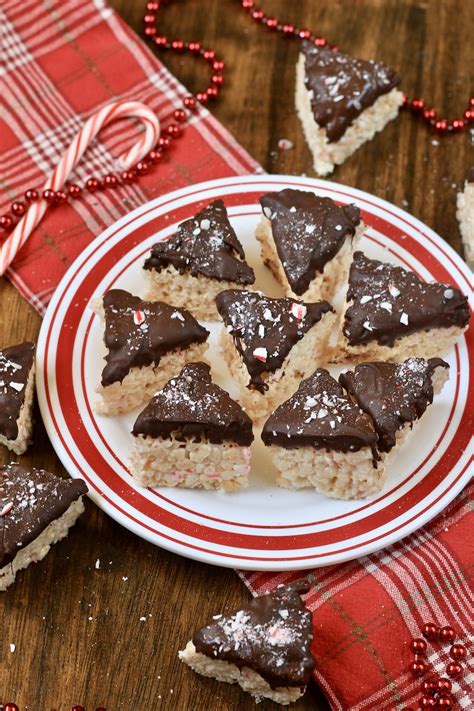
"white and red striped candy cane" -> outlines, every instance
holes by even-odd
[[[142,103],[133,101],[118,101],[107,105],[89,118],[73,140],[55,169],[44,185],[43,190],[49,189],[55,191],[60,190],[64,185],[68,177],[75,168],[90,145],[103,127],[113,121],[120,118],[136,118],[143,122],[145,131],[136,144],[118,159],[123,170],[127,169],[139,161],[151,150],[158,140],[160,133],[160,123],[158,118],[152,110]],[[0,248],[0,275],[3,275],[34,229],[40,222],[49,205],[45,200],[40,198],[37,202],[32,203],[9,237]]]

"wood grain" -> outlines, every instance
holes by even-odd
[[[18,576],[16,585],[0,597],[0,703],[15,699],[22,709],[68,711],[74,702],[90,711],[101,705],[109,711],[196,710],[255,709],[254,702],[238,689],[193,675],[175,656],[196,627],[218,611],[227,611],[247,601],[248,594],[234,572],[182,559],[136,538],[88,503],[87,511],[67,540],[55,547],[44,561]],[[410,96],[420,95],[456,115],[461,113],[468,95],[472,55],[472,4],[463,0],[359,0],[300,0],[296,2],[261,0],[268,12],[316,30],[344,49],[362,57],[382,59],[398,69],[403,79],[402,87]],[[214,47],[227,63],[226,87],[212,111],[268,171],[312,175],[311,160],[295,114],[293,98],[296,45],[271,34],[252,23],[233,0],[206,2],[176,2],[160,14],[160,31]],[[457,250],[461,242],[455,217],[455,194],[472,159],[469,132],[447,139],[438,138],[404,114],[338,169],[333,179],[372,192],[405,208],[439,232]],[[5,280],[0,280],[0,344],[9,345],[37,335],[41,319]],[[163,54],[162,59],[192,91],[205,85],[207,69],[191,59]],[[64,474],[41,426],[37,424],[34,448],[20,461]],[[140,31],[144,5],[142,0],[110,0],[130,25]],[[315,685],[293,708],[297,711],[329,708]],[[294,143],[293,150],[278,152],[278,139],[285,137]],[[258,709],[265,711],[276,708],[274,704],[264,701]],[[0,453],[2,464],[13,459],[4,449]],[[17,645],[14,654],[9,652],[10,643]]]

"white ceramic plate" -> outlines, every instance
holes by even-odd
[[[70,474],[87,480],[91,498],[112,517],[138,535],[173,552],[213,564],[260,570],[285,570],[332,564],[377,551],[414,531],[443,509],[468,482],[471,427],[467,405],[472,382],[468,365],[473,343],[472,334],[460,341],[447,358],[451,367],[449,382],[417,426],[416,430],[393,460],[384,490],[372,499],[347,502],[333,500],[309,490],[293,492],[274,486],[274,470],[256,432],[250,487],[240,493],[230,494],[178,489],[145,490],[134,483],[126,467],[132,444],[131,428],[138,411],[110,419],[96,415],[92,409],[105,353],[100,326],[88,303],[113,287],[123,288],[137,295],[143,295],[141,266],[151,244],[172,234],[178,223],[190,217],[215,197],[224,199],[232,223],[257,274],[257,286],[270,295],[278,295],[281,291],[261,263],[254,231],[260,215],[259,195],[288,187],[313,190],[342,203],[356,202],[369,228],[360,247],[370,256],[410,267],[423,278],[446,281],[469,293],[470,272],[454,251],[428,227],[395,206],[366,193],[331,182],[294,176],[250,176],[224,179],[191,186],[153,200],[117,222],[94,240],[72,265],[58,287],[44,318],[38,345],[38,393],[42,415],[55,450]],[[219,326],[211,324],[210,355],[214,379],[236,396],[237,392],[215,344]]]

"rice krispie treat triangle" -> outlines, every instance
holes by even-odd
[[[367,413],[371,418],[378,436],[377,448],[383,452],[390,452],[412,430],[414,422],[420,419],[433,400],[434,394],[440,392],[449,375],[449,365],[438,357],[427,360],[420,358],[411,358],[402,363],[376,362],[358,364],[352,371],[343,372],[339,377],[339,382],[349,393],[363,412]]]
[[[273,461],[279,473],[278,484],[288,488],[313,487],[319,492],[335,498],[361,498],[378,491],[384,483],[385,472],[376,450],[377,436],[372,421],[346,394],[339,383],[324,369],[320,368],[301,383],[296,393],[276,409],[264,425],[262,432],[262,439],[265,445],[269,446]]]
[[[219,293],[216,299],[217,308],[226,326],[221,332],[221,344],[225,360],[240,388],[242,401],[246,410],[255,418],[263,417],[295,390],[299,381],[313,370],[315,364],[325,361],[329,337],[335,318],[333,309],[328,302],[305,303],[286,298],[271,298],[257,292],[230,290]]]
[[[230,615],[215,615],[210,623],[196,632],[184,650],[179,652],[180,659],[189,665],[194,671],[227,683],[239,683],[243,690],[255,696],[268,698],[282,705],[287,705],[302,697],[316,663],[311,653],[312,631],[312,614],[305,606],[300,596],[308,592],[311,586],[307,578],[285,586],[280,586],[272,593],[255,598],[246,606]]]
[[[389,121],[395,118],[403,101],[403,94],[395,88],[400,80],[394,71],[381,62],[365,61],[338,51],[334,52],[328,47],[319,47],[308,41],[303,41],[297,67],[296,90],[296,106],[308,144],[312,152],[315,172],[323,176],[332,172],[335,166],[343,163],[354,151],[384,128]]]
[[[253,440],[252,421],[239,405],[221,388],[212,382],[209,366],[203,363],[193,363],[185,366],[179,375],[171,379],[161,391],[157,392],[136,420],[133,430],[135,439],[131,460],[131,473],[141,485],[192,488],[219,489],[231,491],[248,485],[248,474],[250,470],[250,445]]]
[[[35,345],[29,341],[21,344],[0,350],[0,442],[18,455],[25,452],[31,440],[33,428],[32,412],[33,406],[35,375]]]
[[[463,191],[459,192],[457,196],[457,211],[456,215],[458,220],[463,243],[466,262],[474,269],[474,165],[467,170]]]
[[[409,357],[420,357],[427,358],[442,355],[452,346],[467,327],[470,316],[467,298],[456,288],[437,282],[425,283],[413,272],[391,264],[370,259],[361,252],[356,252],[350,269],[348,288],[338,349],[333,357],[336,362],[351,357],[370,361],[377,360],[401,361]]]
[[[144,265],[147,281],[147,290],[146,297],[150,300],[158,299],[168,301],[178,306],[189,308],[198,318],[213,320],[218,318],[215,305],[215,296],[221,291],[228,288],[242,288],[254,283],[255,277],[253,270],[246,262],[243,248],[229,221],[226,208],[222,200],[218,198],[190,219],[180,224],[177,233],[168,240],[156,243],[152,248],[150,257],[146,260]]]
[[[207,347],[208,331],[198,323],[189,311],[161,302],[147,302],[121,289],[113,289],[106,294],[96,308],[104,323],[104,340],[107,350],[106,363],[97,391],[102,397],[95,408],[100,414],[111,415],[129,411],[145,402],[188,362],[201,360]]]
[[[330,198],[318,196],[312,192],[288,189],[263,195],[260,201],[263,211],[263,217],[257,229],[257,238],[262,244],[262,259],[282,286],[287,296],[308,301],[331,299],[341,284],[346,283],[353,252],[365,228],[361,221],[359,209],[355,205],[339,206]]]
[[[18,571],[44,558],[52,545],[66,536],[69,529],[84,510],[82,498],[87,491],[86,483],[79,479],[63,479],[43,470],[24,467],[17,464],[10,464],[0,468],[0,591],[6,590],[14,581]]]

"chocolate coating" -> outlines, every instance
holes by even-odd
[[[341,386],[329,373],[326,369],[318,368],[310,377],[302,381],[296,393],[277,408],[264,425],[262,432],[262,439],[266,446],[277,445],[286,449],[296,449],[302,447],[310,447],[344,452],[356,451],[369,446],[372,450],[375,462],[377,460],[376,447],[377,436],[370,418],[346,395]]]
[[[467,298],[456,288],[436,282],[432,283],[423,282],[412,272],[393,265],[370,259],[361,252],[356,252],[350,269],[347,299],[349,305],[346,311],[343,332],[351,345],[365,344],[375,340],[380,345],[392,347],[397,339],[418,331],[454,326],[463,327],[468,323],[470,317]]]
[[[308,91],[312,92],[311,106],[315,121],[320,127],[325,128],[329,142],[338,141],[353,122],[364,110],[373,105],[380,96],[388,93],[399,84],[400,78],[391,68],[381,62],[365,61],[340,52],[335,52],[326,47],[317,47],[309,41],[302,41],[301,50],[305,58],[305,84]]]
[[[0,568],[12,562],[20,550],[30,544],[46,529],[49,524],[62,516],[73,502],[88,492],[85,482],[79,479],[63,479],[44,470],[24,467],[16,464],[10,464],[0,468]]]
[[[439,367],[449,369],[448,363],[438,358],[432,358],[427,361],[421,358],[410,358],[400,364],[384,362],[370,362],[357,365],[354,370],[343,373],[339,376],[339,381],[355,400],[360,408],[372,418],[378,437],[378,449],[387,453],[396,443],[396,433],[407,423],[412,423],[421,417],[433,399],[433,391],[432,378],[435,370]]]
[[[190,273],[193,277],[201,274],[211,279],[231,281],[240,284],[253,284],[255,280],[253,269],[246,264],[244,251],[228,219],[226,208],[222,200],[218,198],[192,218],[180,224],[177,233],[168,240],[155,244],[152,248],[150,257],[145,261],[144,269],[158,271],[171,265],[181,273]]]
[[[348,236],[353,237],[356,227],[360,222],[360,210],[354,205],[340,207],[330,198],[318,196],[311,192],[289,189],[267,194],[260,199],[265,216],[270,220],[273,238],[281,263],[293,292],[300,295],[305,292],[316,275],[322,273],[326,264],[338,253]]]
[[[0,351],[0,434],[10,440],[16,440],[18,436],[18,429],[17,422],[25,400],[26,387],[29,375],[34,362],[35,345],[29,341],[18,345],[6,348]]]
[[[133,430],[135,436],[140,434],[156,438],[169,438],[172,432],[177,439],[195,439],[199,441],[203,438],[214,444],[231,441],[243,446],[250,446],[253,440],[252,421],[237,403],[220,387],[212,383],[209,366],[203,363],[186,364],[178,376],[169,381],[161,391],[156,394],[137,418]]]
[[[466,177],[466,181],[469,183],[474,183],[474,165],[467,170]]]
[[[293,347],[322,317],[325,313],[334,311],[332,307],[327,301],[312,303],[297,302],[288,298],[269,298],[258,292],[235,290],[227,290],[220,293],[216,298],[217,309],[234,340],[235,345],[250,375],[249,387],[263,392],[269,388],[262,378],[262,373],[271,373],[280,368]],[[304,313],[300,319],[292,313],[292,307],[302,306]]]
[[[193,642],[198,652],[214,659],[223,660],[235,664],[238,668],[247,667],[255,671],[267,681],[272,688],[283,687],[300,687],[308,684],[316,662],[311,654],[312,630],[312,614],[305,606],[300,596],[310,590],[309,580],[304,579],[290,585],[277,588],[273,593],[255,598],[245,607],[228,616],[216,615],[211,623],[197,631],[193,637]]]
[[[104,296],[103,301],[105,320],[104,342],[109,352],[105,358],[107,364],[102,373],[102,385],[106,386],[123,380],[132,367],[157,366],[162,356],[170,351],[184,349],[193,343],[202,343],[206,341],[209,333],[187,310],[171,306],[163,302],[147,302],[123,290],[113,289]]]

